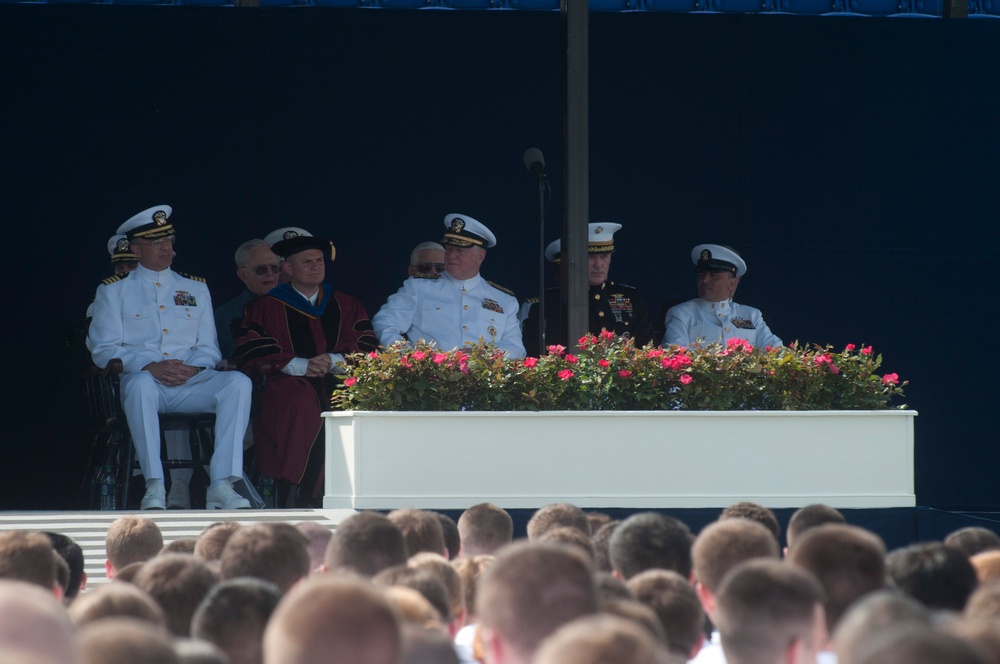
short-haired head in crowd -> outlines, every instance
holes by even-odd
[[[135,577],[145,564],[145,562],[138,561],[129,564],[115,571],[114,582],[133,583]]]
[[[454,560],[460,555],[461,549],[461,538],[456,522],[448,516],[439,512],[432,512],[438,519],[442,529],[445,546],[447,553],[445,557],[449,560]]]
[[[212,588],[196,609],[192,619],[191,636],[214,644],[227,655],[231,664],[260,664],[263,660],[263,634],[268,621],[281,598],[281,593],[275,584],[255,578],[244,577],[223,581]]]
[[[210,562],[219,560],[226,544],[233,533],[242,527],[238,522],[234,521],[218,522],[209,525],[198,536],[194,551],[194,555]]]
[[[964,609],[963,616],[973,619],[979,619],[1000,620],[1000,580],[979,585],[969,598]]]
[[[232,664],[226,654],[213,644],[202,640],[187,638],[183,638],[172,641],[180,664]]]
[[[600,526],[592,535],[592,541],[594,546],[595,556],[595,566],[598,571],[611,573],[613,570],[610,555],[610,544],[611,538],[617,528],[622,522],[619,520],[614,520]]]
[[[379,590],[366,581],[344,575],[318,575],[296,586],[282,599],[267,626],[264,638],[264,664],[398,664],[401,650],[400,624],[395,612]]]
[[[670,569],[686,577],[690,576],[692,567],[691,548],[693,537],[687,525],[673,517],[654,512],[642,512],[629,517],[616,528],[610,540],[610,556],[613,571],[626,580],[648,569]]]
[[[159,627],[166,628],[166,618],[163,610],[150,594],[130,583],[108,583],[96,587],[81,595],[69,608],[69,616],[77,627],[109,617],[129,617],[147,621]]]
[[[860,527],[834,523],[814,527],[803,534],[789,550],[788,561],[811,572],[820,581],[826,596],[824,606],[828,632],[832,633],[848,606],[864,595],[886,587],[885,546],[880,536]]]
[[[66,600],[65,593],[69,585],[69,577],[70,573],[68,564],[63,558],[53,551],[53,559],[55,566],[55,586],[53,589],[62,599],[65,604]]]
[[[748,501],[743,501],[732,504],[723,509],[719,517],[719,521],[732,518],[742,518],[757,522],[764,526],[772,533],[776,541],[780,542],[781,536],[781,530],[779,522],[773,511],[762,505]]]
[[[851,664],[855,658],[855,652],[859,644],[864,642],[893,625],[911,622],[929,630],[931,623],[931,614],[922,604],[898,590],[880,590],[866,595],[853,604],[841,618],[832,637],[833,650],[837,653],[838,664]]]
[[[547,530],[534,541],[565,544],[579,549],[591,562],[596,568],[596,555],[594,545],[590,535],[574,527],[563,526]]]
[[[453,566],[443,557],[438,554],[427,552],[422,552],[408,558],[407,567],[426,570],[434,574],[446,590],[449,606],[450,621],[449,626],[452,636],[464,625],[466,620],[465,597],[462,578]]]
[[[430,511],[414,509],[401,509],[391,511],[386,517],[397,526],[402,533],[406,544],[407,551],[410,556],[423,551],[446,555],[446,550],[442,526],[436,515]]]
[[[438,630],[430,629],[410,624],[404,624],[402,628],[402,656],[400,664],[461,664],[458,656],[449,638]]]
[[[1000,537],[992,530],[982,527],[975,526],[962,528],[952,532],[944,538],[943,543],[963,551],[968,557],[990,550],[1000,549]]]
[[[549,530],[561,527],[575,527],[589,536],[591,534],[590,523],[582,509],[569,503],[553,503],[545,506],[537,510],[530,519],[527,525],[527,535],[529,540],[536,540]]]
[[[459,518],[458,527],[461,543],[461,556],[474,556],[494,553],[503,546],[511,543],[513,536],[513,520],[509,513],[502,508],[491,503],[480,503],[465,510]]]
[[[37,585],[51,592],[55,591],[57,584],[56,554],[49,539],[45,535],[21,530],[10,530],[0,533],[0,579],[23,581]]]
[[[310,560],[310,574],[314,573],[323,566],[326,549],[332,536],[332,531],[328,527],[313,521],[304,521],[295,525],[296,529],[305,536],[308,542],[307,549]]]
[[[975,570],[979,584],[1000,580],[1000,550],[988,550],[971,556],[969,559]]]
[[[350,570],[362,576],[371,577],[384,569],[397,565],[405,565],[408,557],[407,547],[402,533],[396,525],[386,517],[374,511],[364,511],[353,515],[339,524],[328,545],[325,557],[325,565],[330,570]]]
[[[81,589],[86,587],[86,575],[84,567],[85,562],[82,548],[71,538],[63,534],[52,532],[42,532],[49,540],[54,550],[67,564],[69,571],[69,576],[64,595],[67,602],[71,602],[78,594]]]
[[[705,615],[697,594],[687,578],[675,572],[667,570],[648,570],[630,578],[628,585],[638,601],[653,609],[665,631],[669,648],[673,652],[690,659],[697,653],[702,644]]]
[[[620,616],[601,614],[577,619],[562,627],[542,643],[534,660],[535,664],[603,664],[607,662],[618,664],[670,664],[678,660],[670,658],[665,648],[642,627]]]
[[[79,639],[83,664],[181,664],[167,631],[145,621],[124,617],[115,617],[101,620],[88,624],[80,630]]]
[[[172,553],[194,555],[194,550],[197,542],[197,538],[188,538],[177,538],[167,543],[161,550],[161,554]]]
[[[287,523],[269,522],[242,527],[231,535],[224,549],[220,561],[220,576],[224,579],[248,576],[265,580],[275,584],[282,593],[286,592],[296,583],[310,574],[310,561],[306,537],[293,526]]]
[[[476,602],[479,583],[484,573],[496,558],[492,555],[478,555],[469,557],[464,556],[450,563],[461,577],[464,593],[464,599],[466,618],[466,622],[472,624],[476,619]]]
[[[444,619],[438,609],[419,591],[410,587],[399,585],[382,586],[383,595],[392,606],[400,618],[402,623],[424,627],[438,631],[443,634],[448,634]]]
[[[192,617],[196,608],[218,579],[216,573],[202,560],[192,555],[184,554],[163,554],[145,563],[140,571],[135,575],[134,583],[137,587],[149,593],[165,612],[167,629],[176,636],[184,637],[189,636]]]
[[[539,644],[560,626],[576,618],[598,612],[598,602],[591,568],[583,555],[564,545],[530,542],[514,543],[502,550],[481,581],[477,601],[477,611],[488,664],[520,664],[529,662]]]
[[[830,506],[823,504],[810,504],[796,510],[791,516],[786,529],[786,543],[789,550],[793,545],[794,541],[810,528],[830,523],[846,523],[846,519],[840,511]]]
[[[613,520],[607,513],[594,511],[586,512],[586,514],[590,528],[590,532],[592,535],[596,534],[599,529]]]
[[[940,610],[962,611],[968,598],[978,583],[975,570],[968,558],[963,552],[939,542],[927,542],[912,545],[892,551],[887,557],[887,572],[895,586],[931,609]]]
[[[994,620],[972,619],[962,617],[958,617],[944,622],[939,627],[947,633],[956,636],[971,645],[987,657],[987,661],[991,664],[995,664],[1000,661],[1000,630]]]
[[[36,584],[12,580],[0,579],[0,652],[10,656],[10,662],[26,661],[41,662],[48,664],[76,664],[79,660],[75,631],[64,606],[54,597],[51,588],[47,590]]]
[[[852,664],[991,664],[987,656],[973,645],[958,637],[943,630],[908,623],[896,625],[891,625],[881,632],[873,635],[869,640],[858,645]]]
[[[133,515],[125,515],[112,522],[108,529],[105,542],[106,554],[106,571],[109,579],[113,579],[117,571],[134,562],[144,562],[156,556],[163,547],[162,533],[157,525],[152,520]]]
[[[827,642],[822,603],[824,596],[820,584],[809,572],[775,559],[753,559],[739,564],[727,573],[716,592],[716,608],[714,621],[719,631],[727,664],[812,664]]]
[[[598,595],[599,603],[604,604],[607,602],[617,600],[636,600],[635,594],[624,580],[608,572],[596,572],[594,576]]]
[[[410,588],[422,594],[441,617],[443,623],[448,624],[452,619],[448,591],[444,583],[435,572],[425,568],[411,567],[407,565],[402,565],[383,570],[373,577],[372,581],[376,586],[383,587],[397,586]]]
[[[779,544],[768,529],[759,523],[744,519],[735,518],[713,522],[702,529],[694,541],[691,551],[695,588],[706,614],[714,620],[716,590],[726,573],[739,564],[754,558],[780,559]]]
[[[631,621],[644,628],[664,647],[668,647],[667,635],[659,618],[653,609],[635,599],[612,599],[603,603],[602,612],[608,614],[621,617]],[[688,657],[684,656],[682,661],[686,661]]]

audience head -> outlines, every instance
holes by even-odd
[[[264,637],[264,664],[398,664],[401,650],[400,621],[389,603],[374,586],[365,581],[344,575],[318,575],[296,586],[282,599],[267,626]]]
[[[973,619],[979,619],[1000,620],[1000,581],[993,581],[979,585],[969,598],[964,609],[964,616]]]
[[[434,242],[422,242],[415,247],[411,253],[408,271],[409,276],[419,276],[425,278],[438,278],[441,272],[445,272],[445,250],[441,244]]]
[[[119,617],[102,620],[89,624],[80,630],[79,638],[83,664],[181,664],[167,631],[142,620]]]
[[[117,518],[108,528],[105,545],[106,549],[108,578],[114,578],[115,572],[132,563],[146,561],[157,555],[163,547],[163,540],[160,528],[151,520],[133,514]]]
[[[930,629],[931,621],[930,612],[921,604],[912,598],[896,590],[881,590],[862,597],[850,607],[839,622],[832,637],[833,647],[838,657],[838,664],[852,664],[855,660],[855,654],[859,644],[866,642],[873,636],[894,625],[913,623],[923,628]]]
[[[405,565],[390,568],[382,571],[373,577],[372,581],[376,586],[383,587],[397,586],[410,588],[420,593],[432,606],[445,624],[452,620],[451,609],[447,587],[434,572],[426,568],[418,568]]]
[[[485,572],[495,559],[493,555],[478,555],[470,557],[463,557],[451,562],[461,579],[464,591],[464,603],[466,614],[466,621],[470,623],[475,622],[477,594],[480,581]]]
[[[449,560],[455,560],[461,554],[461,538],[456,522],[446,515],[438,512],[432,512],[438,519],[442,528],[447,556],[445,557]]]
[[[195,556],[182,554],[165,554],[145,563],[140,571],[135,575],[134,584],[139,588],[147,592],[162,608],[166,617],[167,628],[174,635],[184,637],[189,636],[192,617],[197,607],[208,592],[217,581],[216,575],[206,563]]]
[[[611,661],[617,664],[667,664],[673,661],[659,642],[642,627],[627,619],[615,615],[600,614],[577,619],[560,628],[541,645],[534,660],[534,664],[604,664]]]
[[[409,556],[425,551],[445,555],[446,550],[443,530],[439,520],[433,512],[415,509],[398,509],[389,513],[388,518],[403,534]]]
[[[180,664],[232,664],[227,655],[210,642],[194,639],[183,638],[174,640],[173,644]]]
[[[891,552],[887,559],[887,571],[896,587],[921,602],[930,609],[962,611],[968,598],[977,585],[976,572],[967,556],[958,550],[938,542],[914,544]]]
[[[889,626],[882,632],[872,635],[871,639],[858,645],[853,664],[989,664],[989,659],[973,645],[956,636],[942,631],[908,623]]]
[[[589,521],[582,509],[567,503],[556,503],[547,505],[537,510],[527,524],[527,535],[529,540],[536,540],[550,530],[561,527],[571,527],[576,528],[587,535],[591,534]]]
[[[822,604],[824,597],[819,582],[808,572],[778,560],[756,559],[739,564],[724,577],[716,594],[715,624],[718,628],[727,664],[780,664],[787,661],[813,662],[827,642]]]
[[[979,584],[1000,580],[1000,550],[988,550],[969,557],[970,561],[976,573]]]
[[[605,572],[596,572],[594,577],[598,595],[599,603],[603,605],[610,601],[621,600],[635,601],[636,597],[634,593],[626,582],[613,574]]]
[[[65,598],[70,601],[76,598],[81,588],[85,587],[86,575],[84,569],[84,556],[81,547],[71,538],[63,534],[52,532],[42,532],[49,539],[53,549],[67,564],[69,571],[68,582],[65,589]]]
[[[445,623],[445,619],[437,608],[419,591],[413,588],[401,585],[391,585],[382,587],[383,595],[397,613],[403,625],[413,625],[436,630],[444,634],[449,633]]]
[[[747,501],[741,501],[733,504],[723,509],[719,517],[719,521],[732,518],[742,518],[757,522],[766,527],[772,534],[776,541],[780,542],[781,536],[781,532],[780,525],[776,516],[773,511],[759,504]]]
[[[970,557],[986,551],[1000,549],[1000,537],[992,530],[982,527],[965,527],[952,532],[943,539],[944,544],[960,550]]]
[[[194,554],[202,559],[210,562],[219,560],[227,542],[234,532],[242,527],[237,521],[217,522],[206,527],[199,536],[195,545]]]
[[[665,569],[672,570],[686,577],[690,576],[692,565],[691,551],[692,535],[687,526],[676,518],[653,512],[633,514],[617,527],[611,537],[609,550],[613,570],[627,580],[648,569]]]
[[[197,540],[196,538],[177,538],[166,544],[161,550],[161,554],[171,553],[193,555]]]
[[[332,536],[332,531],[327,527],[319,523],[311,521],[306,521],[296,524],[295,528],[307,538],[307,549],[310,561],[310,574],[315,573],[324,563],[326,549]]]
[[[296,583],[310,574],[310,563],[307,538],[290,524],[273,522],[242,527],[232,534],[225,546],[220,561],[221,578],[226,579],[249,576],[274,583],[282,593],[286,592]]]
[[[828,524],[812,528],[801,536],[789,550],[788,561],[811,572],[820,582],[825,591],[826,599],[824,606],[828,629],[831,633],[849,605],[866,594],[886,587],[885,546],[880,537],[864,529],[844,524]]]
[[[465,510],[458,520],[458,527],[461,543],[461,556],[474,556],[494,553],[503,546],[511,543],[513,536],[513,521],[509,513],[499,506],[489,503],[480,503]]]
[[[705,620],[705,615],[697,594],[686,578],[672,571],[666,570],[648,570],[631,578],[627,584],[637,599],[654,610],[666,634],[668,646],[671,651],[687,658],[693,658],[702,643],[702,630]]]
[[[461,664],[453,645],[449,638],[439,630],[430,629],[406,623],[402,628],[402,656],[400,664]]]
[[[69,608],[69,615],[74,624],[79,627],[105,618],[116,617],[127,617],[147,621],[158,627],[166,627],[166,617],[163,610],[150,594],[130,583],[117,582],[100,585],[81,595]]]
[[[595,566],[598,571],[611,573],[613,570],[610,554],[610,541],[616,529],[622,522],[618,520],[614,520],[600,526],[593,534],[592,538],[595,554]]]
[[[756,522],[738,518],[715,521],[705,527],[696,538],[691,550],[696,587],[704,609],[710,618],[714,618],[715,604],[714,597],[724,576],[740,563],[756,558],[778,559],[780,555],[777,541],[767,528]]]
[[[52,592],[57,584],[57,555],[49,538],[42,534],[19,530],[12,530],[0,533],[0,579],[22,581],[34,584]]]
[[[548,530],[538,537],[535,541],[563,544],[576,548],[588,558],[592,565],[596,565],[596,557],[595,548],[591,536],[576,528],[563,526]]]
[[[460,621],[463,625],[466,617],[465,606],[465,596],[462,579],[454,567],[444,558],[440,555],[428,552],[423,552],[410,557],[407,564],[409,568],[426,570],[432,573],[446,590],[449,608],[448,614],[453,622]]]
[[[329,543],[325,556],[325,566],[331,570],[351,570],[363,576],[371,577],[384,569],[397,565],[405,565],[408,557],[407,547],[402,533],[398,527],[386,517],[375,512],[367,511],[353,515],[338,525]]]
[[[198,606],[193,616],[191,631],[192,636],[212,643],[226,654],[231,664],[260,664],[263,660],[263,636],[266,625],[281,598],[281,593],[275,584],[254,578],[246,577],[226,580],[213,587]]]
[[[836,523],[845,524],[846,520],[842,513],[836,509],[824,504],[810,504],[796,510],[790,518],[786,531],[786,543],[790,549],[793,545],[794,541],[810,528],[826,524]]]
[[[24,655],[23,659],[54,664],[74,664],[80,661],[77,648],[77,638],[72,624],[63,605],[54,597],[50,587],[47,591],[36,584],[0,578],[0,652],[11,654],[11,661],[19,661],[13,654]]]
[[[653,609],[635,599],[612,599],[603,603],[602,609],[603,613],[624,618],[647,630],[656,641],[669,650],[667,635],[659,618]],[[681,662],[688,659],[687,655],[677,655]]]
[[[493,663],[528,662],[541,641],[562,625],[578,617],[594,613],[598,610],[596,591],[591,569],[583,556],[565,546],[541,543],[515,543],[503,550],[483,577],[478,593],[477,612],[483,631],[483,639],[488,655]]]

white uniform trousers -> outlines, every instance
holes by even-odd
[[[248,424],[252,386],[250,379],[244,374],[234,371],[221,372],[207,369],[192,377],[184,385],[171,387],[158,383],[148,372],[142,371],[121,376],[121,398],[141,469],[146,480],[163,479],[163,470],[160,458],[160,439],[158,413],[191,413],[212,412],[216,414],[214,453],[210,463],[210,477],[212,481],[241,478],[243,473],[243,438]]]

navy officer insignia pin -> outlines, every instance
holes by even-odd
[[[298,237],[299,233],[293,230],[289,230],[284,232],[282,239],[286,240]]]
[[[750,330],[755,329],[753,322],[751,320],[742,318],[732,318],[731,323],[737,328],[742,329],[746,329]]]
[[[130,246],[129,240],[127,238],[123,238],[118,241],[116,247],[118,252],[126,252],[129,250]]]
[[[197,304],[195,296],[189,292],[178,290],[174,296],[175,305],[180,306],[197,306]]]
[[[710,260],[712,256],[711,251],[707,249],[703,249],[701,253],[699,260],[702,262]]]
[[[466,227],[466,223],[461,217],[457,217],[452,220],[450,229],[452,232],[459,233]]]
[[[496,301],[485,297],[482,303],[482,308],[498,313],[503,314],[504,312],[502,306]]]
[[[164,226],[167,221],[167,217],[165,211],[161,210],[157,210],[153,215],[153,220],[157,226]]]

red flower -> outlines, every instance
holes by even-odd
[[[567,354],[565,357],[566,362],[573,364],[577,363],[579,359],[575,356],[571,354]]]
[[[628,370],[623,370],[618,371],[618,376],[622,378],[627,378],[631,376],[632,372]]]
[[[683,374],[679,377],[679,381],[684,385],[690,384],[693,380],[692,376],[688,374]]]
[[[380,356],[379,355],[376,351],[372,351],[368,353],[368,358],[372,359],[376,359]]]
[[[401,356],[400,359],[400,364],[405,367],[408,368],[412,368],[413,364],[409,362],[407,357],[405,356]]]
[[[562,380],[568,380],[574,376],[574,372],[568,369],[565,369],[558,372],[558,377]]]
[[[606,359],[602,359],[598,361],[598,365],[605,368],[609,366],[610,362]]]
[[[814,357],[815,363],[820,364],[832,364],[832,358],[827,354],[821,354],[823,355],[818,355]]]
[[[839,375],[840,373],[840,369],[835,364],[831,363],[830,366],[830,371],[835,375]]]
[[[742,350],[745,352],[749,352],[753,350],[753,346],[746,340],[739,338],[732,338],[726,341],[727,349],[734,350]]]
[[[436,364],[441,364],[445,362],[448,358],[447,354],[443,353],[435,353],[432,358],[432,361]]]
[[[899,385],[899,379],[898,374],[894,373],[883,375],[882,381],[883,385]]]
[[[546,348],[550,354],[561,355],[565,352],[566,348],[561,345],[551,345]]]
[[[661,357],[665,352],[661,349],[652,349],[647,353],[647,357],[652,358],[657,358]]]
[[[528,357],[524,359],[523,363],[525,367],[532,368],[536,367],[538,359],[533,357]]]
[[[861,349],[861,353],[865,355],[870,355],[872,352],[872,346],[868,346]]]
[[[854,343],[850,343],[846,345],[845,350],[847,352],[855,350],[856,347]]]
[[[590,342],[590,338],[587,334],[578,339],[577,345],[581,348],[585,348]]]
[[[600,338],[604,340],[609,340],[613,338],[614,337],[614,333],[610,331],[605,329],[606,330],[602,330],[600,334]]]
[[[345,386],[350,387],[357,383],[357,378],[355,377],[348,377],[344,382]]]
[[[427,353],[423,351],[416,351],[412,353],[412,359],[417,361],[421,361],[427,357]]]

